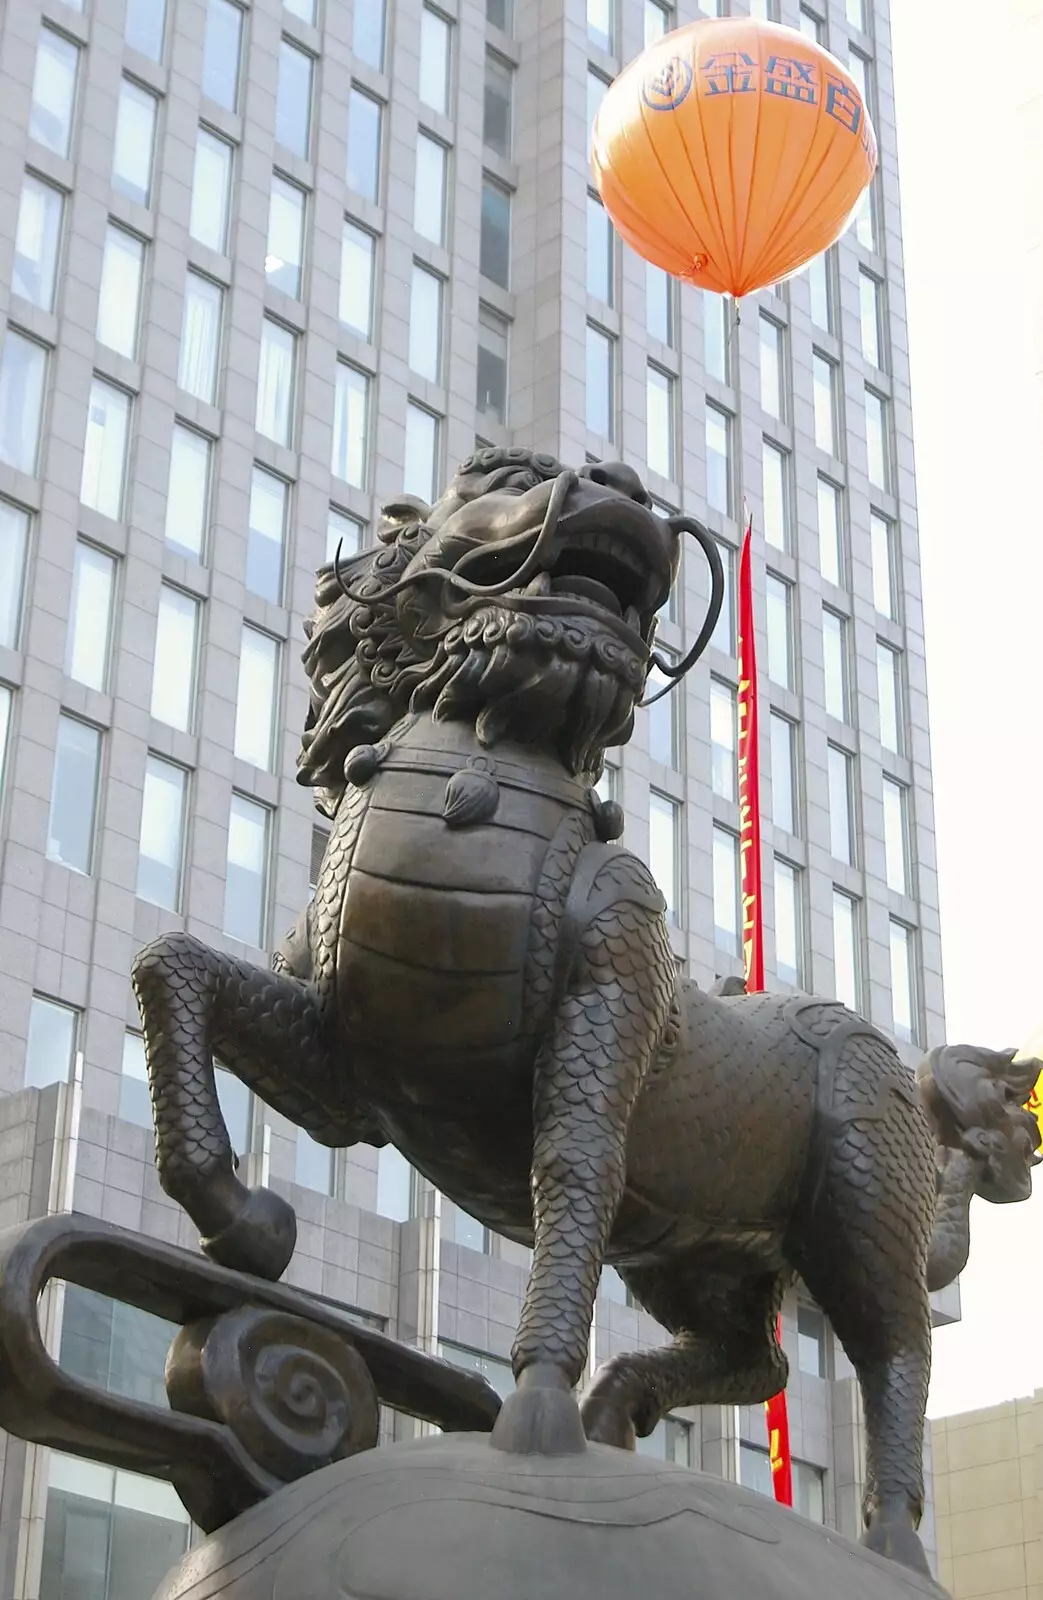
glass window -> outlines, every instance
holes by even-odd
[[[799,829],[797,825],[796,766],[794,748],[796,728],[789,720],[773,712],[769,716],[772,801],[772,819],[775,827],[792,835],[798,834]]]
[[[644,0],[644,46],[647,47],[661,38],[673,27],[673,14],[671,8],[658,3],[658,0]]]
[[[844,575],[843,544],[842,490],[827,479],[820,476],[817,481],[819,553],[822,576],[829,582],[838,586],[842,583]]]
[[[587,192],[587,255],[586,268],[588,293],[608,305],[613,304],[614,276],[614,230],[603,205],[595,195]]]
[[[132,399],[128,394],[96,376],[92,382],[89,400],[80,491],[80,502],[108,517],[118,520],[122,517]]]
[[[444,146],[421,131],[417,138],[417,149],[413,223],[416,233],[438,245],[445,243],[446,207],[447,152]]]
[[[588,323],[586,333],[586,428],[609,442],[613,437],[615,404],[614,342],[610,335]]]
[[[514,70],[510,63],[488,49],[485,56],[485,106],[482,124],[482,141],[506,161],[511,158],[511,102],[514,89]]]
[[[318,884],[324,859],[330,836],[330,832],[323,828],[313,827],[311,841],[309,880],[309,887],[313,895]]]
[[[611,54],[614,49],[615,31],[614,0],[587,0],[586,8],[588,41],[597,48]]]
[[[181,768],[150,753],[147,758],[143,793],[136,892],[138,897],[158,906],[176,912],[179,908],[187,773]]]
[[[200,128],[195,145],[195,169],[192,175],[192,210],[189,215],[189,234],[210,249],[224,255],[229,247],[229,207],[232,194],[232,147],[226,139],[220,139],[207,128]]]
[[[107,681],[116,564],[114,557],[78,539],[75,554],[71,601],[64,667],[66,676],[95,690],[104,691]]]
[[[279,641],[244,623],[242,630],[234,738],[234,756],[264,770],[271,770],[278,689]]]
[[[823,1379],[828,1377],[827,1351],[828,1347],[828,1332],[825,1317],[817,1308],[800,1303],[798,1307],[798,1360],[800,1372]]]
[[[368,440],[369,379],[366,374],[344,362],[338,362],[336,371],[331,469],[333,475],[357,487],[365,487]]]
[[[868,59],[859,51],[852,47],[849,52],[849,71],[857,86],[863,103],[867,111],[871,114],[873,101],[871,67]]]
[[[683,1419],[668,1416],[662,1418],[650,1434],[637,1440],[636,1449],[638,1453],[686,1467],[692,1467],[692,1424]]]
[[[339,320],[368,341],[372,338],[373,292],[375,248],[376,242],[374,236],[351,221],[345,220],[342,237],[339,306]]]
[[[811,292],[811,319],[817,328],[824,328],[827,333],[833,333],[833,257],[831,251],[827,250],[820,255],[814,256],[808,270],[808,282]]]
[[[199,602],[180,590],[163,583],[160,590],[153,668],[153,678],[150,711],[153,718],[183,731],[191,731],[193,719],[199,612]]]
[[[227,868],[223,926],[226,934],[256,948],[263,947],[266,929],[265,907],[269,848],[269,809],[234,791],[231,798],[227,854]]]
[[[859,272],[861,341],[863,358],[877,369],[885,366],[882,356],[883,320],[881,302],[882,284],[864,270]]]
[[[888,403],[884,397],[869,388],[865,390],[866,408],[868,471],[870,484],[885,489],[891,488],[889,422]]]
[[[729,306],[725,297],[708,290],[703,290],[704,339],[704,358],[707,374],[723,383],[729,382]]]
[[[98,341],[121,355],[131,358],[136,356],[146,247],[142,240],[111,223],[107,226],[95,332]]]
[[[309,153],[313,64],[313,58],[284,38],[280,42],[275,124],[275,141],[301,158],[307,158]]]
[[[42,1088],[56,1082],[68,1082],[71,1077],[77,1041],[78,1013],[72,1008],[34,994],[31,1003],[25,1062],[25,1086]]]
[[[833,745],[828,745],[828,778],[831,855],[836,859],[854,866],[852,813],[851,759],[846,752]]]
[[[208,438],[180,423],[175,423],[173,430],[166,508],[165,539],[168,544],[197,561],[202,561],[208,521],[212,443]]]
[[[825,1522],[825,1477],[823,1469],[805,1462],[793,1460],[793,1508],[803,1517],[820,1524]]]
[[[444,1236],[452,1242],[480,1253],[488,1253],[489,1245],[489,1231],[484,1225],[457,1205],[450,1202],[446,1208],[446,1220],[448,1224]]]
[[[889,888],[898,893],[909,894],[909,878],[907,845],[908,831],[907,793],[906,788],[886,776],[883,780],[883,796],[886,882]]]
[[[820,18],[801,7],[799,18],[799,28],[804,35],[819,43],[823,43],[823,25]]]
[[[178,387],[207,404],[215,404],[220,354],[223,305],[223,291],[219,285],[189,269],[186,280],[178,377]]]
[[[660,369],[650,364],[647,368],[647,433],[646,456],[648,469],[671,481],[674,476],[674,388],[672,378]]]
[[[762,314],[759,319],[760,333],[760,396],[762,409],[778,419],[784,416],[784,358],[783,351],[784,331],[781,325]]]
[[[79,54],[78,46],[46,25],[40,31],[34,73],[28,131],[30,137],[62,158],[68,158],[70,154]]]
[[[789,549],[789,536],[788,454],[766,439],[762,443],[762,460],[765,538],[768,543],[782,550]]]
[[[836,376],[836,365],[816,351],[813,355],[814,428],[815,443],[819,448],[832,456],[837,455]]]
[[[379,199],[382,126],[382,104],[353,85],[349,93],[346,182],[349,188],[359,195],[375,203]]]
[[[712,855],[715,943],[718,949],[732,955],[740,954],[739,869],[739,842],[737,836],[715,825],[713,829]]]
[[[599,1296],[613,1303],[625,1306],[628,1304],[628,1292],[622,1278],[616,1270],[610,1266],[604,1266],[600,1277],[598,1292]]]
[[[730,515],[732,498],[732,477],[730,452],[731,434],[731,417],[708,402],[706,409],[705,423],[707,466],[707,505],[726,515]]]
[[[479,268],[482,274],[503,288],[509,287],[510,245],[510,193],[487,177],[483,179],[482,192]]]
[[[315,0],[283,0],[284,8],[293,15],[299,18],[310,25],[314,25],[316,18],[316,9]],[[360,9],[362,9],[361,2],[355,9],[356,19]]]
[[[4,500],[0,500],[0,647],[16,649],[19,641],[30,523],[29,512]]]
[[[506,320],[484,306],[479,307],[477,370],[477,409],[481,417],[503,426],[507,421],[507,390],[509,325]]]
[[[504,1398],[514,1389],[514,1380],[510,1362],[469,1350],[440,1340],[438,1354],[444,1359],[455,1365],[480,1375]]]
[[[252,475],[248,520],[248,537],[246,567],[246,586],[248,591],[278,604],[282,601],[285,540],[289,491],[287,482],[255,464]]]
[[[414,1214],[415,1174],[405,1157],[390,1144],[379,1149],[377,1161],[377,1183],[376,1210],[378,1214],[397,1222],[407,1222]]]
[[[669,768],[676,770],[678,765],[677,748],[677,696],[673,693],[668,693],[647,708],[648,749],[651,759]],[[650,670],[646,687],[649,694],[655,693],[668,686],[670,680],[654,665]]]
[[[327,519],[326,548],[326,562],[332,562],[339,546],[343,561],[362,550],[365,541],[365,524],[358,518],[331,506]]]
[[[728,656],[734,656],[736,649],[735,572],[735,553],[732,547],[717,541],[718,551],[721,559],[724,581],[722,605],[712,637],[712,644]]]
[[[716,679],[711,679],[710,698],[711,778],[713,792],[728,800],[735,800],[737,789],[736,747],[736,692],[728,685]]]
[[[45,347],[8,327],[0,356],[0,460],[20,471],[30,475],[36,472],[41,428],[43,402],[47,371],[47,352]]]
[[[379,71],[383,70],[385,49],[386,21],[384,0],[355,0],[353,15],[353,27],[352,46],[353,54],[360,60]]]
[[[332,1149],[317,1142],[304,1129],[298,1129],[295,1159],[294,1181],[299,1185],[325,1195],[333,1194],[334,1166],[334,1153]]]
[[[802,983],[802,937],[803,917],[800,871],[792,865],[776,857],[774,861],[774,878],[776,975],[780,981],[796,987]]]
[[[207,15],[205,26],[201,87],[203,95],[221,106],[233,111],[237,110],[243,19],[242,9],[228,0],[208,0]]]
[[[898,608],[896,602],[898,589],[895,571],[895,555],[892,525],[877,512],[871,510],[870,515],[873,590],[875,609],[885,616],[896,621]]]
[[[858,914],[857,902],[835,888],[833,894],[834,984],[836,998],[855,1012],[860,1010],[860,972]]]
[[[768,1451],[742,1442],[739,1449],[740,1481],[742,1485],[769,1498],[774,1498],[774,1494],[771,1465]]]
[[[10,689],[0,683],[0,794],[2,794],[2,789],[6,763],[13,697]]]
[[[768,573],[766,583],[766,612],[769,679],[782,687],[790,689],[794,688],[791,601],[790,585],[772,573]]]
[[[127,1030],[124,1035],[118,1114],[121,1119],[151,1129],[153,1125],[152,1109],[148,1083],[145,1047],[143,1036]]]
[[[652,790],[649,803],[649,867],[667,903],[666,910],[667,921],[675,925],[680,924],[680,889],[679,806],[667,797]]]
[[[296,336],[290,329],[266,316],[263,320],[259,361],[255,427],[260,434],[283,446],[289,446],[292,442],[294,402]]]
[[[645,266],[646,288],[646,328],[649,335],[667,345],[673,345],[673,294],[672,281],[668,274],[647,262]]]
[[[901,713],[902,698],[901,687],[901,658],[898,652],[878,640],[877,647],[877,675],[882,748],[897,753],[902,753],[903,720]]]
[[[112,187],[139,205],[146,207],[150,204],[154,150],[158,105],[156,97],[125,77],[121,83],[118,105],[111,183]]]
[[[864,6],[865,0],[845,0],[846,16],[849,24],[865,32],[865,13]]]
[[[513,8],[512,0],[486,0],[486,17],[489,22],[503,31],[510,32],[512,25]]]
[[[416,495],[428,505],[434,502],[437,470],[438,438],[438,418],[427,410],[410,401],[406,407],[405,446],[405,460],[403,476],[403,486],[406,493]]]
[[[252,1129],[252,1098],[249,1089],[230,1072],[215,1065],[214,1077],[219,1105],[233,1151],[240,1155],[246,1154],[250,1148]]]
[[[94,834],[101,745],[101,736],[97,729],[64,714],[59,716],[54,763],[46,857],[85,874],[90,872]]]
[[[858,241],[866,250],[876,251],[877,214],[876,209],[876,184],[872,183],[864,192],[856,216],[855,230]]]
[[[897,1039],[904,1042],[914,1042],[917,1036],[916,1017],[916,996],[914,962],[914,932],[901,923],[890,921],[890,957],[892,1004],[894,1032]]]
[[[443,313],[443,279],[418,263],[414,261],[411,285],[408,359],[411,370],[434,383],[440,382],[441,374],[441,352]]]
[[[61,237],[64,197],[60,191],[31,173],[26,173],[23,180],[18,216],[11,287],[13,292],[47,312],[53,311]]]
[[[822,615],[823,621],[823,650],[825,707],[828,714],[842,722],[847,722],[849,718],[847,684],[847,643],[845,619],[824,607]]]
[[[301,291],[306,205],[306,196],[303,190],[275,173],[272,178],[265,263],[266,280],[268,284],[294,298],[299,298]]]
[[[596,72],[588,70],[586,81],[587,147],[587,160],[589,165],[591,150],[591,138],[594,121],[609,86],[608,82]]]
[[[162,60],[165,28],[165,0],[127,0],[125,16],[124,39],[127,45],[157,63]]]
[[[449,115],[451,55],[451,26],[447,19],[427,6],[423,6],[421,14],[419,80],[419,98],[422,103],[442,115]]]

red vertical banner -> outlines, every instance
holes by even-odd
[[[752,517],[747,524],[740,560],[738,592],[738,794],[740,814],[740,884],[743,955],[747,991],[752,992],[764,989],[760,791],[756,647],[751,569]]]
[[[744,969],[748,993],[764,989],[761,820],[759,766],[758,688],[751,562],[752,517],[747,522],[740,560],[738,591],[738,791],[740,814],[740,883]],[[793,1506],[792,1471],[786,1396],[784,1390],[765,1403],[773,1489],[777,1502]],[[781,1342],[781,1317],[776,1328],[776,1336]]]

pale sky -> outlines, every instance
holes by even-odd
[[[1043,822],[1040,817],[1043,672],[1040,608],[1043,603],[1043,412],[1033,318],[1043,319],[1043,276],[1028,246],[1040,237],[1043,207],[1038,154],[1033,172],[1020,99],[1027,98],[1026,66],[1039,73],[1039,55],[1027,47],[1023,18],[1034,9],[1043,19],[1043,0],[891,0],[930,704],[948,1039],[1000,1047],[1025,1043],[1043,1024]],[[1004,1401],[1043,1386],[1043,1172],[1038,1169],[1034,1199],[1018,1206],[972,1205],[972,1256],[963,1280],[963,1323],[936,1333],[930,1415],[942,1416]]]

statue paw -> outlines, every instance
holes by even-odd
[[[904,1516],[877,1515],[870,1523],[862,1535],[861,1543],[874,1553],[899,1564],[921,1575],[933,1577],[919,1536]]]
[[[208,1257],[223,1266],[274,1281],[280,1278],[290,1262],[296,1244],[296,1218],[292,1206],[266,1187],[249,1190],[246,1201],[232,1222],[210,1237],[201,1240],[202,1249]]]
[[[586,1436],[589,1441],[631,1451],[636,1450],[636,1430],[627,1409],[622,1404],[594,1394],[583,1403],[581,1414]]]
[[[520,1385],[504,1402],[490,1436],[490,1446],[508,1453],[524,1455],[557,1456],[581,1454],[586,1448],[586,1439],[578,1405],[572,1393],[566,1388],[523,1381],[527,1375],[523,1373]]]

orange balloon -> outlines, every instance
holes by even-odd
[[[591,162],[599,192],[618,232],[641,256],[680,279],[737,297],[783,279],[835,242],[847,225],[877,166],[877,143],[869,114],[855,81],[833,56],[796,30],[749,18],[699,20],[664,36],[633,61],[608,89],[594,121]]]

